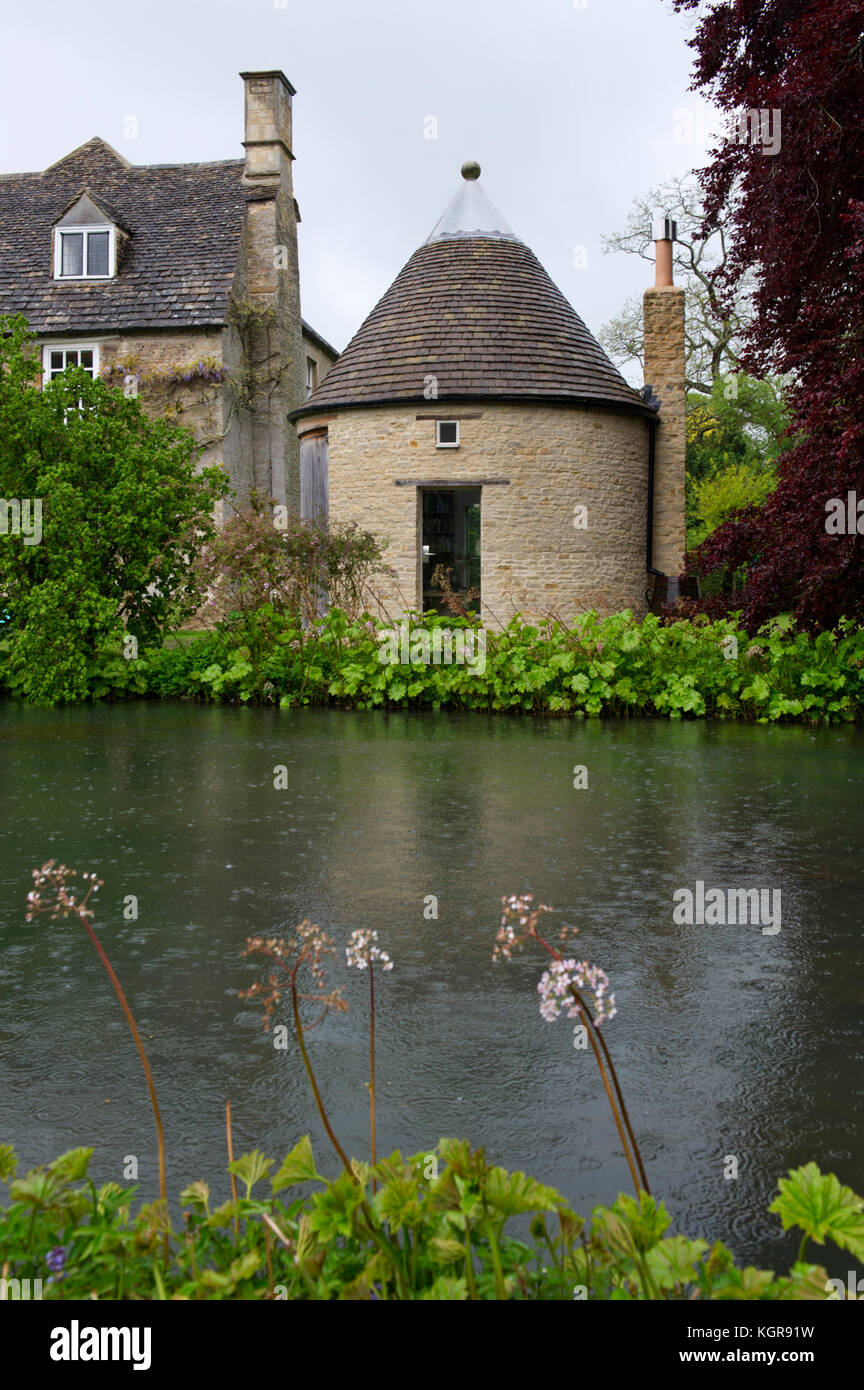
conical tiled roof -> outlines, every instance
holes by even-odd
[[[412,400],[429,405],[429,376],[436,379],[436,401],[489,399],[594,404],[647,411],[641,396],[623,378],[531,251],[515,237],[486,198],[471,184],[453,200],[428,241],[415,252],[317,389],[292,418],[326,410]],[[482,228],[458,226],[460,207],[473,223],[479,208],[485,215]]]

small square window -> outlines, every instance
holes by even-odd
[[[454,448],[459,447],[459,421],[436,421],[436,447],[447,447]]]

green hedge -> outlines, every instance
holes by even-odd
[[[638,714],[676,718],[685,716],[816,723],[859,722],[864,714],[864,629],[850,622],[815,638],[793,630],[789,617],[774,619],[752,639],[732,621],[680,621],[665,625],[654,615],[639,622],[627,611],[605,618],[585,614],[569,629],[555,623],[531,625],[515,619],[502,631],[485,634],[485,654],[478,650],[480,638],[475,632],[474,664],[380,661],[387,629],[369,619],[352,621],[336,610],[305,631],[294,621],[265,608],[210,633],[125,660],[121,652],[104,653],[89,675],[91,698],[155,697],[268,704],[453,709],[569,716]],[[411,619],[407,640],[416,647],[438,627],[456,633],[470,628],[466,621],[428,616]],[[9,695],[24,694],[0,652],[0,688]]]

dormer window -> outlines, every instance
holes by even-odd
[[[55,279],[99,279],[112,277],[114,268],[114,228],[102,226],[78,226],[69,229],[59,227],[55,229]]]
[[[96,280],[113,278],[117,273],[119,247],[128,240],[128,232],[111,208],[103,204],[98,195],[83,191],[75,198],[53,225],[53,278],[67,280]]]

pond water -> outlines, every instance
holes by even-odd
[[[856,732],[696,723],[539,721],[450,714],[264,710],[151,703],[46,711],[0,704],[3,851],[0,877],[0,1133],[30,1166],[78,1144],[94,1145],[96,1178],[121,1180],[126,1156],[138,1157],[142,1195],[157,1196],[153,1125],[139,1060],[103,966],[76,922],[23,922],[31,869],[52,857],[105,879],[95,923],[137,1017],[154,1072],[165,1123],[171,1192],[199,1176],[226,1197],[224,1103],[233,1102],[235,1153],[257,1146],[278,1159],[308,1130],[323,1171],[336,1172],[294,1045],[277,1052],[254,1007],[236,996],[259,972],[239,955],[251,933],[284,934],[307,916],[344,943],[353,927],[374,927],[396,965],[377,988],[378,1153],[425,1151],[442,1135],[467,1136],[493,1159],[558,1186],[581,1213],[629,1188],[628,1174],[591,1054],[574,1050],[572,1024],[541,1020],[536,985],[545,964],[539,954],[492,967],[491,954],[503,894],[532,892],[581,929],[574,950],[608,970],[620,1010],[606,1032],[655,1194],[664,1197],[679,1231],[728,1242],[741,1259],[784,1268],[796,1245],[766,1212],[778,1175],[811,1158],[861,1191],[864,1150],[860,1126],[864,821],[861,814],[862,736]],[[330,1017],[309,1036],[311,1054],[335,1129],[348,1153],[367,1155],[366,980],[338,963],[330,979],[346,986],[351,1012]],[[677,925],[672,894],[699,881],[709,886],[781,889],[782,927]],[[128,895],[138,898],[138,920],[123,920]],[[437,897],[437,921],[423,917],[427,896]],[[587,789],[573,787],[576,765],[587,768]],[[287,767],[287,789],[274,789],[276,766]],[[738,1178],[724,1178],[728,1155],[737,1157]]]

